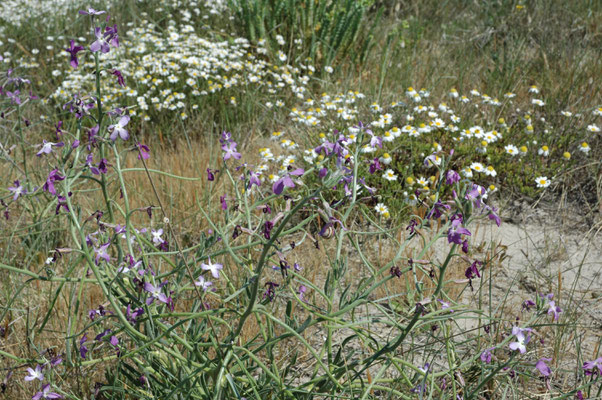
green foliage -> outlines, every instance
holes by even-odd
[[[230,0],[229,4],[245,34],[250,40],[256,42],[262,39],[267,41],[266,45],[275,53],[278,49],[291,56],[308,58],[316,65],[328,66],[342,59],[349,58],[361,62],[365,60],[373,44],[373,33],[382,15],[382,8],[374,15],[370,15],[370,24],[366,18],[373,1],[343,0],[339,1],[329,0]],[[280,45],[276,39],[278,34],[284,38],[284,45]]]

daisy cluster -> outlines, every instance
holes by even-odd
[[[366,163],[377,161],[381,183],[370,180],[377,187],[393,187],[402,194],[406,203],[415,204],[419,199],[417,192],[426,197],[432,196],[432,186],[436,179],[436,166],[440,165],[442,145],[456,150],[454,167],[458,169],[464,178],[477,181],[485,187],[484,197],[496,190],[503,180],[498,177],[498,170],[508,163],[521,162],[544,166],[551,158],[559,159],[564,167],[575,150],[586,158],[591,150],[588,142],[598,140],[600,129],[597,120],[602,114],[602,107],[575,114],[569,111],[561,111],[562,126],[553,127],[546,119],[544,100],[534,97],[540,94],[538,87],[532,86],[527,89],[530,107],[524,111],[514,105],[515,93],[507,93],[498,98],[473,90],[466,95],[460,95],[456,89],[451,89],[446,99],[433,103],[429,90],[408,88],[402,99],[383,105],[368,100],[362,93],[353,90],[333,95],[324,93],[291,108],[289,118],[299,126],[308,131],[310,137],[323,142],[337,133],[345,136],[348,143],[355,143],[357,138],[357,121],[367,121],[372,131],[382,139],[382,146],[364,143],[361,152],[366,155]],[[291,162],[301,158],[310,165],[320,161],[312,147],[275,159],[282,162],[278,167],[282,170]],[[546,144],[553,129],[564,129],[570,139],[564,147]],[[525,179],[533,186],[544,189],[551,184],[552,178],[534,175]],[[282,132],[275,132],[280,148],[292,150],[297,148],[294,141],[283,136]],[[377,210],[384,215],[388,211],[379,204]],[[263,154],[272,154],[271,149],[261,149]],[[423,164],[422,160],[430,154],[435,154]]]
[[[90,1],[86,0],[3,0],[0,4],[0,33],[6,33],[6,29],[3,25],[17,27],[31,25],[33,20],[43,24],[51,23],[56,20],[57,16],[66,16],[71,14],[76,10],[89,6]],[[163,0],[156,3],[161,5],[154,9],[157,12],[161,12],[164,8],[179,9],[202,8],[207,11],[209,15],[204,16],[206,20],[211,16],[220,15],[227,11],[228,5],[226,0]],[[106,6],[117,3],[116,1],[104,2]],[[143,0],[138,0],[139,3],[143,3]]]
[[[56,18],[58,11],[62,15],[66,15],[73,10],[81,8],[90,2],[82,0],[4,0],[0,4],[0,33],[5,32],[4,24],[19,27],[31,24],[31,21],[48,21]]]
[[[173,113],[185,120],[191,111],[198,109],[200,98],[237,87],[244,91],[261,90],[273,95],[286,91],[294,93],[298,98],[303,98],[309,78],[298,68],[287,65],[273,65],[254,54],[249,42],[242,37],[231,40],[209,40],[197,34],[192,24],[177,24],[172,20],[161,33],[153,23],[144,20],[140,27],[130,27],[118,51],[103,55],[103,61],[121,72],[129,82],[127,86],[120,87],[109,80],[107,84],[113,86],[103,88],[105,95],[101,101],[111,106],[130,105],[130,115],[138,115],[148,122],[154,113]],[[72,94],[92,86],[94,82],[92,71],[94,64],[93,59],[88,58],[82,68],[57,71],[56,76],[64,77],[50,98],[60,104],[70,100]],[[236,96],[240,91],[231,91],[230,104],[237,105]],[[276,106],[283,104],[276,101]]]
[[[172,18],[160,27],[153,22],[153,18],[146,12],[141,13],[142,21],[135,23],[131,22],[119,35],[122,46],[114,51],[101,54],[101,63],[111,67],[102,71],[103,79],[118,69],[127,83],[121,84],[115,80],[102,79],[104,96],[101,100],[109,107],[128,107],[130,115],[137,115],[148,122],[155,115],[175,114],[183,120],[199,108],[203,97],[218,93],[227,93],[227,102],[231,105],[238,105],[238,95],[259,90],[273,96],[284,93],[302,99],[314,68],[310,66],[295,67],[284,63],[287,55],[279,54],[277,65],[266,61],[267,50],[265,40],[253,47],[247,39],[231,37],[224,32],[214,33],[206,24],[220,16],[227,8],[226,1],[192,0],[161,1],[162,7],[153,10],[158,13],[163,7],[173,10]],[[18,65],[22,68],[35,70],[50,63],[58,65],[52,72],[51,84],[53,92],[43,101],[60,106],[71,100],[74,93],[86,92],[93,88],[95,63],[91,54],[79,60],[80,68],[73,68],[67,62],[70,53],[63,51],[69,44],[64,35],[44,37],[38,48],[27,49],[22,57],[17,52],[4,52],[3,62]],[[88,44],[84,37],[75,38],[75,45],[84,46]],[[284,103],[275,99],[272,105],[278,107]],[[15,43],[14,39],[6,38],[7,43]]]

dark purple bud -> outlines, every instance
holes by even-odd
[[[207,168],[207,177],[208,181],[213,181],[215,180],[215,176],[214,174],[219,172],[219,170],[213,170],[209,168]]]
[[[150,149],[147,145],[139,143],[137,143],[137,145],[139,152],[138,158],[139,160],[141,159],[148,160],[150,157],[150,153],[149,155]]]
[[[95,341],[99,341],[104,337],[108,335],[108,334],[112,332],[111,329],[106,329],[95,337]]]
[[[70,54],[70,65],[74,68],[78,68],[79,63],[77,57],[77,53],[84,50],[85,49],[81,46],[75,46],[75,44],[74,40],[70,40],[70,47],[64,50]]]
[[[266,221],[264,225],[264,230],[263,232],[265,239],[269,240],[270,238],[272,228],[273,230],[274,225],[272,221]]]
[[[118,70],[116,69],[111,72],[112,75],[116,76],[118,83],[120,86],[125,87],[125,82],[121,72]]]
[[[525,310],[529,311],[530,309],[536,305],[535,302],[529,299],[527,300],[525,300],[522,305],[522,309]]]

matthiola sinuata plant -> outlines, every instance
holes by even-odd
[[[481,220],[502,224],[496,209],[485,202],[486,189],[450,168],[454,152],[437,149],[424,160],[424,167],[436,170],[430,183],[414,190],[415,207],[409,221],[396,221],[378,188],[368,185],[372,176],[381,175],[390,158],[369,156],[387,141],[362,122],[324,134],[308,153],[312,164],[292,158],[271,176],[248,155],[232,134],[224,130],[219,138],[221,158],[202,173],[208,201],[200,204],[198,212],[211,228],[195,236],[187,247],[176,233],[158,193],[154,192],[158,205],[133,203],[129,197],[128,173],[143,170],[153,182],[147,163],[152,157],[148,146],[138,141],[136,121],[125,106],[105,109],[102,79],[112,79],[125,86],[124,75],[104,58],[119,46],[119,32],[105,11],[89,9],[78,12],[92,24],[88,44],[70,40],[65,46],[71,68],[80,68],[81,57],[94,57],[94,93],[77,93],[61,108],[69,116],[56,123],[54,133],[37,145],[28,144],[22,129],[21,106],[27,101],[22,93],[28,81],[9,72],[1,88],[5,100],[16,114],[21,157],[9,159],[20,175],[9,188],[4,207],[26,207],[35,225],[48,220],[64,228],[39,272],[1,264],[0,268],[38,282],[57,284],[55,302],[66,291],[69,305],[64,331],[47,328],[55,317],[51,309],[35,331],[56,337],[52,351],[43,349],[35,334],[27,338],[32,349],[27,359],[0,349],[12,364],[9,368],[27,374],[22,378],[33,399],[88,399],[91,393],[62,385],[62,376],[97,372],[93,398],[122,399],[125,393],[133,398],[293,399],[336,398],[477,398],[494,377],[515,380],[535,377],[552,386],[557,365],[537,329],[562,324],[563,311],[552,293],[526,300],[519,317],[513,320],[461,303],[461,295],[483,289],[493,261],[475,247],[474,221]],[[601,358],[583,363],[574,393],[591,393],[602,372]],[[318,254],[323,273],[308,261],[307,253]],[[450,272],[459,265],[465,276],[460,280]],[[183,179],[166,171],[152,171],[174,180]],[[90,305],[92,290],[100,296],[100,304]],[[392,170],[383,177],[393,183],[397,174]],[[474,324],[474,336],[461,327]],[[141,168],[125,168],[127,159]],[[35,173],[28,165],[37,162]]]

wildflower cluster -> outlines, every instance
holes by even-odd
[[[42,58],[1,73],[0,88],[1,128],[9,132],[0,149],[8,180],[0,197],[4,219],[20,249],[0,266],[7,274],[8,304],[0,322],[0,338],[8,372],[1,389],[23,389],[33,400],[68,398],[104,397],[161,398],[316,398],[429,397],[478,398],[492,379],[527,385],[534,376],[551,393],[560,367],[545,340],[566,325],[569,301],[558,293],[536,294],[512,311],[481,302],[494,284],[494,251],[482,251],[474,222],[487,219],[494,228],[503,222],[490,200],[507,173],[499,166],[520,159],[536,166],[524,171],[532,185],[545,189],[555,182],[558,165],[546,162],[562,153],[562,162],[589,157],[589,144],[598,141],[600,109],[576,117],[564,110],[562,118],[574,118],[575,137],[558,144],[547,142],[546,99],[536,86],[527,88],[528,111],[516,109],[514,92],[494,98],[474,90],[464,96],[452,88],[445,101],[433,102],[429,91],[410,88],[387,106],[378,104],[357,91],[314,96],[313,66],[290,59],[282,49],[271,62],[267,45],[207,32],[197,22],[226,11],[226,1],[175,1],[157,3],[178,8],[177,17],[155,24],[143,13],[141,25],[118,26],[107,11],[85,6],[72,13],[90,28],[88,37],[59,37],[61,66],[55,70],[56,91],[40,103],[55,105],[59,114],[44,118],[39,141],[32,132],[28,106],[38,100],[27,75]],[[277,126],[283,110],[291,123],[273,131],[254,153],[227,125],[207,140],[214,157],[191,178],[148,166],[156,160],[150,146],[140,142],[142,121],[185,119],[199,107],[224,100],[235,110],[242,92],[254,96],[261,91],[275,99],[261,105]],[[195,200],[203,229],[190,234],[180,232],[189,219],[173,220],[156,176],[171,182],[195,181]],[[575,396],[594,395],[602,372],[602,360],[596,355],[575,364]],[[51,293],[48,311],[21,294],[22,290],[44,291]],[[151,190],[140,197],[132,173],[144,173]],[[4,346],[19,334],[18,324],[25,324],[27,346]],[[399,206],[406,207],[409,221],[403,220]],[[72,386],[66,378],[75,374],[79,379]],[[280,47],[286,39],[274,36]]]

